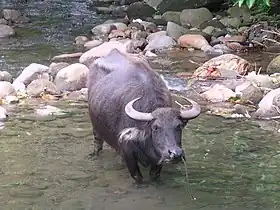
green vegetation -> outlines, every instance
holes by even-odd
[[[235,4],[238,4],[240,8],[243,5],[245,5],[250,9],[254,7],[254,6],[260,9],[266,10],[266,9],[270,7],[270,0],[234,0]]]

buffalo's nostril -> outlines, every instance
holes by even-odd
[[[168,151],[171,159],[180,157],[184,155],[184,153],[182,149],[180,148],[175,148],[173,149],[169,149]]]

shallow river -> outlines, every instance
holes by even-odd
[[[93,161],[86,158],[92,149],[92,139],[90,122],[86,103],[62,102],[54,105],[69,112],[66,116],[41,120],[37,120],[33,117],[34,107],[27,105],[16,106],[0,135],[0,203],[1,209],[13,209],[17,210],[26,209],[109,210],[114,209],[118,210],[131,209],[140,210],[144,209],[155,210],[184,210],[188,209],[219,210],[227,209],[231,210],[280,209],[280,147],[279,134],[273,131],[261,129],[258,123],[247,120],[228,120],[203,114],[198,118],[190,122],[184,131],[183,144],[187,157],[187,163],[191,189],[197,200],[193,201],[188,193],[185,178],[185,170],[182,164],[165,167],[162,172],[162,179],[165,184],[138,187],[132,184],[132,180],[127,171],[119,162],[116,154],[107,146],[99,159]],[[92,25],[103,21],[107,17],[97,16],[87,8],[85,4],[78,1],[74,3],[47,0],[30,4],[28,8],[21,9],[31,16],[32,23],[19,29],[20,38],[8,40],[1,44],[1,68],[6,69],[15,75],[19,74],[21,70],[32,62],[44,63],[49,64],[48,58],[56,54],[73,50],[73,41],[75,36],[87,32]],[[194,58],[186,54],[182,56],[169,55],[169,59],[162,67],[171,65],[173,70],[186,70],[190,68],[189,59],[201,62],[208,58],[198,53]],[[258,60],[263,55],[257,55],[250,60]],[[78,20],[81,25],[72,25]],[[144,169],[144,174],[147,179],[147,170]],[[61,10],[65,11],[67,15],[63,16]]]

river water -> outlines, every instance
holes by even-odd
[[[82,102],[64,101],[50,104],[67,111],[68,115],[42,120],[34,118],[34,106],[25,104],[15,106],[9,120],[0,134],[0,205],[3,210],[9,209],[18,210],[25,209],[40,210],[44,209],[91,210],[122,210],[126,209],[173,210],[199,209],[208,210],[233,210],[280,209],[280,148],[279,133],[268,129],[261,129],[260,123],[242,119],[225,119],[204,114],[189,123],[183,134],[183,144],[186,154],[191,189],[197,200],[191,200],[185,180],[185,170],[183,165],[179,164],[165,167],[162,172],[163,185],[151,184],[147,186],[138,187],[133,184],[127,170],[119,162],[116,154],[110,148],[106,147],[98,160],[88,160],[87,156],[92,150],[92,142],[91,127],[86,103]],[[31,17],[32,22],[17,29],[19,37],[1,42],[1,68],[18,75],[22,69],[32,62],[50,64],[49,58],[59,53],[74,51],[73,42],[76,35],[87,33],[93,25],[103,21],[108,17],[98,16],[88,8],[83,1],[62,1],[47,0],[30,3],[27,7],[15,5]],[[157,66],[168,70],[167,66],[171,66],[172,70],[181,71],[192,67],[186,62],[190,59],[201,62],[207,59],[202,53],[181,56],[169,55],[169,60],[165,58],[165,63]],[[257,55],[251,60],[262,58],[262,55]],[[148,170],[143,169],[146,179]]]

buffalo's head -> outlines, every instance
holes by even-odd
[[[125,111],[128,116],[133,119],[143,121],[150,121],[151,128],[150,128],[152,143],[156,153],[160,158],[158,164],[175,161],[184,157],[184,152],[181,146],[182,128],[187,124],[188,120],[196,118],[200,114],[201,110],[199,105],[194,101],[187,99],[192,105],[192,109],[183,108],[179,109],[168,107],[159,108],[150,113],[145,113],[137,111],[133,107],[134,102],[141,98],[136,98],[128,103],[125,107]]]

